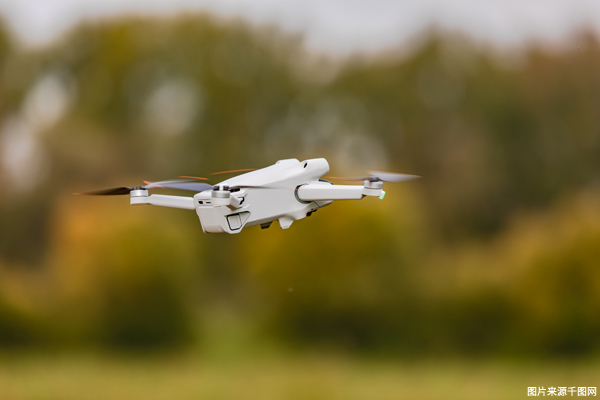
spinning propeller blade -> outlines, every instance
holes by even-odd
[[[109,195],[128,195],[132,190],[141,189],[163,188],[185,190],[197,192],[208,190],[212,190],[213,186],[207,183],[201,182],[197,182],[186,180],[169,180],[165,181],[153,182],[144,181],[145,185],[138,187],[118,187],[82,193],[73,193],[77,195],[104,196]]]
[[[219,172],[211,173],[211,175],[216,175],[230,173],[241,172],[245,172],[257,170],[254,168],[250,169],[240,169],[236,170],[224,171]]]
[[[101,196],[112,195],[126,195],[130,193],[130,191],[134,189],[135,188],[127,187],[118,187],[116,188],[112,188],[82,193],[73,193],[76,195]]]
[[[370,180],[375,177],[377,181],[390,182],[402,182],[411,180],[421,178],[421,176],[415,175],[396,173],[376,171],[369,171],[371,177],[365,179]]]
[[[195,179],[202,180],[208,180],[208,178],[201,177],[189,176],[179,176],[179,178]]]
[[[250,188],[254,188],[271,189],[276,188],[275,186],[265,185],[246,185],[240,184],[242,185],[235,185],[228,187],[231,189],[239,189]]]
[[[346,181],[362,181],[365,179],[357,178],[344,178],[329,176],[324,177],[327,179],[341,180]]]
[[[376,182],[380,181],[385,182],[394,182],[394,183],[407,181],[420,178],[422,176],[414,175],[397,173],[376,171],[368,171],[372,176],[364,177],[347,178],[331,177],[325,177],[328,179],[332,179],[348,181],[354,181],[358,182],[367,180],[372,182]]]
[[[207,190],[212,190],[214,186],[207,183],[181,180],[167,180],[169,181],[149,182],[142,189],[157,188],[165,188],[185,190],[199,192]]]

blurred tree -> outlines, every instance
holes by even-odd
[[[190,308],[196,299],[194,293],[202,288],[201,272],[202,268],[201,250],[195,240],[196,235],[189,230],[190,225],[182,221],[182,217],[151,216],[146,208],[131,213],[116,204],[97,202],[86,202],[81,198],[65,201],[57,214],[54,226],[51,264],[59,293],[57,314],[66,316],[72,326],[65,326],[65,331],[85,342],[96,341],[116,349],[139,349],[176,346],[190,342],[194,337],[192,325],[196,323]]]
[[[0,25],[0,186],[0,266],[5,277],[27,267],[41,276],[51,271],[47,289],[52,299],[28,315],[0,296],[0,341],[8,345],[20,338],[60,335],[68,342],[99,342],[110,348],[167,347],[192,342],[197,314],[226,305],[246,311],[282,337],[306,343],[340,343],[347,348],[470,353],[516,351],[532,344],[535,354],[582,354],[596,349],[595,286],[599,256],[594,250],[596,232],[581,220],[567,229],[581,234],[549,249],[553,227],[534,229],[537,212],[545,216],[566,215],[559,202],[598,184],[600,137],[600,45],[595,35],[583,34],[566,47],[550,49],[533,46],[500,63],[500,55],[458,36],[424,33],[422,42],[409,51],[402,48],[376,57],[360,56],[338,60],[309,53],[302,46],[301,39],[272,27],[258,27],[204,15],[167,18],[132,18],[81,24],[49,47],[26,51],[17,47]],[[362,174],[364,169],[390,169],[423,175],[426,179],[391,189],[383,203],[337,203],[286,231],[250,229],[235,237],[202,236],[196,216],[171,210],[128,208],[126,200],[66,198],[72,193],[105,186],[130,185],[182,175],[210,176],[213,171],[266,166],[281,158],[328,157],[336,175]],[[523,262],[517,255],[525,245],[536,255]],[[513,228],[515,214],[531,217],[519,229]],[[539,281],[545,283],[530,293],[525,291]],[[48,321],[61,321],[60,327],[48,327]]]

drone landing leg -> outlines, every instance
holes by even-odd
[[[267,229],[271,226],[272,222],[267,222],[269,223],[264,223],[260,225],[261,229]]]
[[[279,219],[279,221],[280,227],[283,229],[287,229],[291,226],[294,221],[295,220],[289,217],[283,217]]]

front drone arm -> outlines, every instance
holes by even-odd
[[[160,195],[154,194],[149,196],[147,190],[132,190],[130,194],[130,204],[134,205],[147,204],[158,206],[194,210],[195,210],[195,203],[193,197],[174,196],[166,195]]]
[[[334,185],[319,183],[303,185],[297,189],[297,195],[300,200],[305,201],[347,200],[359,200],[367,196],[375,196],[382,199],[386,193],[382,189],[382,183],[365,181],[364,186],[352,185]]]

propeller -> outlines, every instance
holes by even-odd
[[[278,188],[278,186],[266,185],[253,185],[239,184],[237,185],[224,185],[222,186],[223,190],[235,191],[236,190],[248,188],[267,189],[273,189]],[[221,190],[221,185],[215,185],[213,190]]]
[[[99,190],[90,192],[80,193],[73,193],[77,195],[106,196],[107,195],[128,195],[133,190],[142,190],[156,188],[164,188],[185,190],[199,192],[207,190],[212,190],[213,186],[207,183],[181,180],[168,180],[164,181],[152,182],[144,181],[145,185],[137,187],[119,187]]]
[[[232,170],[217,172],[212,173],[209,175],[216,175],[233,173],[242,172],[246,172],[258,170],[256,168],[252,168],[250,169],[244,169]],[[209,179],[204,177],[188,176],[179,176],[179,178],[183,178],[201,180],[207,180]]]
[[[241,169],[235,170],[223,171],[219,172],[211,173],[211,175],[217,175],[230,173],[243,172],[253,171],[257,169],[255,168],[251,168],[253,169]]]
[[[397,173],[376,171],[368,171],[372,175],[362,180],[368,180],[374,182],[380,181],[387,182],[402,182],[411,180],[421,178],[421,176],[408,174]]]
[[[115,187],[117,188],[112,188],[82,193],[74,193],[74,195],[87,195],[92,196],[113,195],[124,195],[128,194],[133,190],[137,188],[133,187]]]
[[[179,178],[195,179],[200,180],[208,180],[208,178],[192,176],[179,176]]]
[[[209,183],[191,181],[181,180],[166,180],[168,181],[150,182],[145,181],[146,185],[142,187],[142,189],[155,188],[166,188],[193,191],[199,192],[213,189],[213,185],[207,184]]]
[[[349,178],[329,177],[325,178],[333,179],[349,181],[361,181],[380,182],[378,181],[387,182],[402,182],[420,178],[422,176],[414,175],[397,173],[376,171],[368,171],[372,176],[364,177]]]

